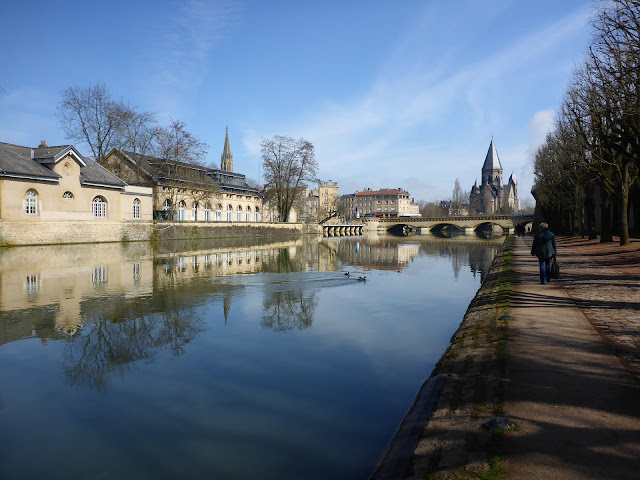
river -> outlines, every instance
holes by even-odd
[[[441,239],[431,236],[392,237],[375,235],[368,237],[323,238],[311,236],[265,242],[258,239],[216,241],[40,246],[5,249],[0,255],[0,479],[122,479],[193,478],[238,479],[367,479],[421,386],[448,345],[503,239],[460,237]]]

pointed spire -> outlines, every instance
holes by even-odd
[[[233,172],[233,156],[230,149],[228,131],[228,126],[226,126],[226,132],[224,145],[223,152],[221,156],[221,170]]]
[[[482,166],[482,171],[494,171],[498,170],[502,171],[502,168],[496,148],[492,137],[491,141],[485,160],[483,167]]]
[[[513,170],[509,178],[509,181],[512,182],[517,185],[517,179]]]

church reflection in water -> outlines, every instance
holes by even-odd
[[[43,344],[53,340],[67,340],[63,367],[69,382],[101,389],[107,384],[108,377],[115,373],[124,374],[134,361],[152,358],[161,349],[180,356],[187,344],[205,330],[206,323],[195,308],[201,298],[212,295],[220,298],[220,321],[227,324],[234,294],[248,286],[247,274],[299,274],[287,280],[296,288],[278,289],[263,287],[261,326],[276,331],[300,330],[311,327],[318,301],[313,286],[301,288],[299,271],[308,276],[353,269],[360,271],[383,270],[402,271],[419,255],[449,258],[456,278],[463,267],[484,278],[503,239],[485,240],[462,238],[445,239],[412,237],[402,238],[378,235],[371,237],[303,237],[267,242],[250,239],[218,241],[104,244],[24,247],[7,249],[0,253],[0,345],[28,338],[39,338]],[[330,277],[325,275],[315,280],[321,282]]]

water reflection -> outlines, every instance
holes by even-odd
[[[152,358],[158,351],[169,349],[174,356],[183,353],[186,345],[207,328],[193,307],[203,299],[212,295],[221,297],[220,313],[227,325],[235,292],[251,286],[263,290],[261,326],[277,332],[306,329],[312,326],[318,300],[315,292],[322,288],[342,285],[352,280],[342,276],[307,277],[307,283],[301,283],[301,276],[281,278],[256,287],[250,279],[243,282],[236,281],[238,275],[263,273],[288,274],[299,272],[336,272],[340,269],[402,271],[419,255],[449,258],[455,279],[466,266],[483,280],[500,243],[500,239],[483,241],[460,237],[445,239],[412,237],[411,239],[374,235],[362,238],[324,238],[308,237],[263,244],[243,239],[238,244],[209,242],[190,243],[186,242],[161,243],[155,250],[148,244],[28,247],[6,250],[0,257],[0,305],[2,313],[0,344],[31,337],[39,337],[44,345],[49,340],[69,339],[64,357],[63,370],[70,384],[87,386],[100,390],[107,386],[109,375],[126,373],[134,362]],[[175,250],[188,247],[192,250]]]
[[[185,472],[171,471],[176,478],[255,478],[255,468],[243,461],[248,456],[264,467],[264,479],[364,479],[385,447],[424,378],[443,351],[502,241],[459,237],[444,239],[416,235],[403,238],[375,235],[351,238],[306,236],[261,243],[257,239],[113,245],[81,245],[13,248],[0,252],[0,399],[1,415],[0,444],[9,462],[0,462],[0,478],[157,478],[177,465]],[[21,462],[21,453],[34,451],[47,462]],[[67,458],[68,445],[74,445],[74,457]],[[367,274],[368,282],[357,282],[357,276]]]
[[[283,292],[275,292],[265,296],[263,303],[264,314],[261,323],[263,327],[271,329],[275,331],[287,331],[295,329],[301,330],[309,327],[312,325],[314,313],[318,302],[315,294],[296,291],[287,291]]]
[[[397,237],[389,235],[370,234],[356,240],[343,237],[323,239],[331,249],[337,252],[338,257],[343,264],[364,270],[387,270],[399,272],[411,264],[414,258],[420,255],[450,258],[455,279],[459,276],[462,269],[468,268],[472,273],[474,278],[479,275],[483,283],[494,257],[505,239],[501,236],[497,236],[486,239],[461,235],[455,235],[449,238],[433,236],[425,237],[417,235],[409,237]]]
[[[63,362],[63,371],[70,385],[75,386],[85,386],[101,391],[108,385],[111,376],[116,375],[122,376],[132,370],[135,361],[151,359],[159,350],[169,350],[174,357],[184,353],[186,345],[205,329],[202,317],[193,314],[193,310],[187,307],[180,310],[168,310],[157,315],[145,316],[126,321],[100,320],[84,329],[83,334],[76,336],[66,343]]]

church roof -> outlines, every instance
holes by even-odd
[[[496,148],[492,137],[492,139],[483,165],[482,171],[502,170],[502,168]]]

